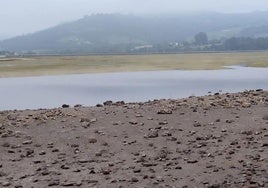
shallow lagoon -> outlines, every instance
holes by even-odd
[[[234,66],[227,69],[218,70],[186,71],[177,70],[171,71],[156,71],[136,72],[114,73],[92,74],[68,75],[34,77],[12,78],[0,78],[0,110],[26,109],[49,108],[58,107],[64,104],[68,104],[73,105],[77,104],[88,105],[95,105],[103,102],[107,100],[119,101],[123,100],[127,102],[141,102],[155,99],[166,98],[178,98],[187,97],[191,95],[205,95],[209,92],[218,92],[220,89],[223,92],[235,92],[260,88],[268,90],[268,68],[261,68],[239,67]]]

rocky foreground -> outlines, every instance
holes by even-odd
[[[126,104],[122,102],[113,103],[109,101],[95,107],[83,107],[78,105],[70,109],[67,104],[61,108],[46,110],[6,111],[0,112],[0,187],[14,187],[19,188],[42,187],[208,187],[212,188],[223,187],[268,187],[268,91],[257,90],[233,94],[218,94],[202,97],[194,97],[178,100],[157,100],[145,103],[132,103]]]

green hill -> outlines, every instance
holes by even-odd
[[[63,24],[34,33],[5,40],[0,42],[0,48],[4,50],[15,51],[33,51],[41,53],[106,53],[127,52],[136,47],[146,45],[151,45],[174,42],[178,42],[191,39],[197,33],[201,31],[207,32],[209,37],[214,38],[241,36],[251,36],[257,33],[264,35],[268,35],[268,12],[256,12],[244,14],[224,14],[210,12],[206,13],[183,14],[159,16],[139,16],[115,14],[98,14],[85,17],[76,21]]]

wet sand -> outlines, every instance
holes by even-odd
[[[193,97],[175,100],[157,100],[144,103],[105,102],[105,105],[98,105],[94,107],[75,106],[71,108],[63,104],[64,108],[17,111],[0,111],[0,187],[107,187],[208,187],[212,188],[223,187],[268,187],[268,91],[258,90],[232,94],[215,94],[203,97]]]

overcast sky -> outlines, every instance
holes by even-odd
[[[230,13],[239,12],[249,12],[259,10],[268,10],[268,0],[0,0],[0,38],[4,36],[11,36],[24,34],[36,31],[68,21],[77,19],[93,13],[120,13],[143,14],[168,13],[193,12],[194,11],[210,11]]]

